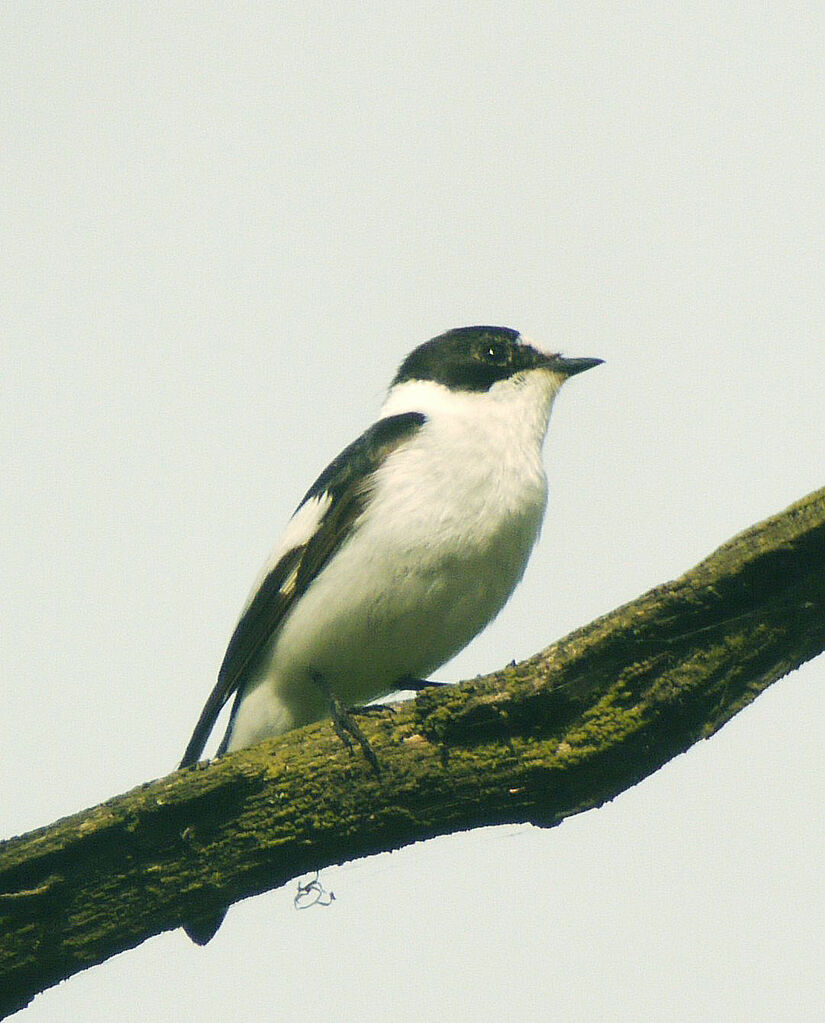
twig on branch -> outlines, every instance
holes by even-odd
[[[379,778],[361,756],[349,757],[326,721],[208,764],[175,773],[34,832],[0,844],[0,1016],[25,1006],[35,993],[179,923],[329,865],[449,832],[485,825],[529,821],[546,827],[613,798],[701,738],[708,737],[770,684],[825,649],[825,489],[729,541],[680,579],[656,588],[517,665],[448,689],[428,690],[394,710],[360,719],[383,770]]]

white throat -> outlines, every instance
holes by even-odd
[[[420,412],[435,420],[444,419],[464,420],[469,428],[486,432],[493,430],[500,434],[502,444],[512,444],[520,448],[533,447],[537,452],[541,450],[554,400],[565,378],[561,375],[542,370],[533,370],[498,382],[484,392],[454,390],[430,380],[411,380],[392,387],[381,410],[382,417],[414,411]]]

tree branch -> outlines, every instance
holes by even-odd
[[[25,1006],[35,993],[181,922],[326,866],[442,834],[485,825],[528,821],[545,827],[611,799],[702,738],[708,737],[770,684],[825,649],[825,489],[729,541],[680,579],[656,588],[517,665],[448,689],[421,692],[415,700],[360,720],[383,770],[378,778],[360,755],[350,758],[326,721],[208,764],[177,772],[37,831],[0,843],[0,1016]]]

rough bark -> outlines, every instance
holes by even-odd
[[[24,1006],[36,992],[192,917],[277,886],[314,869],[446,833],[483,825],[529,821],[546,827],[610,799],[720,727],[771,683],[825,649],[825,492],[821,490],[731,540],[691,571],[584,627],[526,661],[449,689],[424,691],[408,704],[359,718],[383,769],[377,777],[359,754],[350,757],[326,721],[253,748],[146,784],[106,803],[0,845],[0,1015]]]

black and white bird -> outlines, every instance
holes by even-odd
[[[345,706],[363,704],[428,675],[458,652],[497,615],[521,578],[545,513],[547,486],[541,451],[554,398],[567,378],[602,363],[598,358],[567,358],[541,350],[510,328],[482,326],[454,329],[419,346],[401,363],[378,420],[325,469],[299,504],[257,582],[230,641],[218,678],[180,765],[196,763],[222,706],[234,696],[230,721],[218,753],[241,749],[328,715],[331,696]]]
[[[235,698],[218,754],[247,747],[346,708],[413,686],[457,653],[498,614],[521,578],[541,527],[548,494],[541,452],[554,399],[565,380],[602,362],[594,358],[567,358],[541,350],[511,328],[476,326],[451,330],[417,347],[399,366],[378,420],[323,470],[292,516],[262,573],[231,638],[219,675],[185,752],[181,767],[197,762],[224,703]]]

